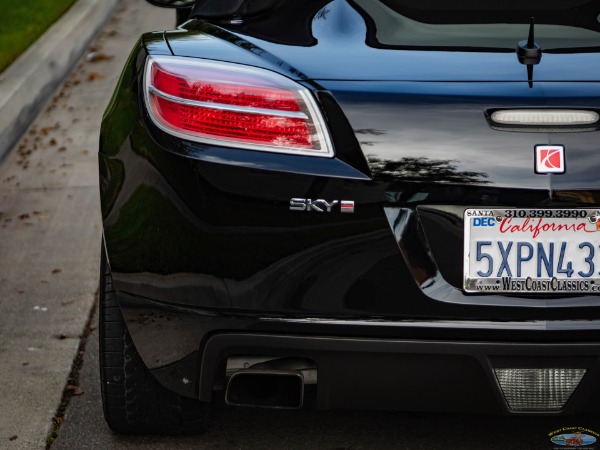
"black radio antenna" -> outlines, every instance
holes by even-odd
[[[535,21],[534,17],[531,17],[529,30],[528,39],[519,42],[516,49],[519,62],[527,66],[527,75],[529,87],[533,88],[533,66],[540,63],[542,55],[541,47],[535,42]]]

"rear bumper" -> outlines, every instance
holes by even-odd
[[[219,378],[218,370],[230,355],[266,355],[307,358],[316,362],[318,375],[317,392],[317,408],[322,409],[357,409],[486,413],[493,414],[514,414],[508,407],[494,374],[494,368],[587,368],[586,374],[563,409],[549,414],[568,414],[598,411],[600,396],[600,364],[597,359],[600,354],[600,343],[546,344],[398,340],[254,333],[220,333],[211,336],[206,342],[202,351],[199,385],[199,398],[208,402],[211,398],[214,380]]]
[[[228,357],[253,356],[310,359],[317,367],[317,407],[321,409],[357,409],[518,414],[508,407],[494,373],[497,368],[532,368],[585,369],[586,373],[571,397],[561,410],[548,413],[555,415],[597,412],[600,408],[600,343],[597,338],[600,325],[597,321],[575,322],[427,322],[325,319],[259,316],[232,312],[199,310],[162,304],[137,298],[121,293],[119,297],[127,328],[143,360],[157,380],[167,388],[184,396],[210,401],[214,391],[224,388]]]

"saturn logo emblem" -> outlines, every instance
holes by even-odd
[[[535,173],[540,174],[560,174],[565,173],[565,148],[561,145],[535,145]]]

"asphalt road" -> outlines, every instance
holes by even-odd
[[[64,85],[0,169],[0,255],[0,376],[3,381],[0,385],[0,448],[43,448],[71,368],[70,362],[78,353],[79,337],[95,307],[100,235],[95,152],[100,119],[129,50],[141,32],[169,27],[173,22],[173,13],[149,6],[141,0],[124,0],[123,5]],[[221,397],[214,402],[210,430],[205,434],[191,437],[121,436],[112,433],[103,421],[98,372],[98,339],[95,314],[91,319],[91,331],[82,354],[83,364],[78,374],[77,386],[69,387],[76,394],[71,399],[52,449],[327,449],[406,449],[419,450],[552,449],[548,433],[561,428],[574,426],[600,431],[600,418],[588,416],[561,418],[525,418],[470,415],[420,414],[359,411],[315,411],[310,404],[298,411],[279,411],[226,407]]]

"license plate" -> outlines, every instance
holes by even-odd
[[[465,240],[464,245],[464,288],[465,292],[488,293],[519,293],[534,294],[557,293],[600,293],[600,210],[596,209],[466,209],[464,217]]]

